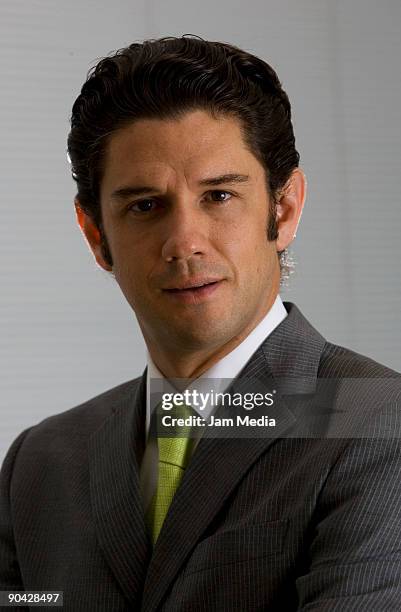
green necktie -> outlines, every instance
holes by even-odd
[[[157,440],[159,453],[158,470],[158,479],[156,491],[153,497],[149,508],[146,514],[147,523],[152,537],[153,544],[155,544],[175,493],[183,477],[187,465],[191,456],[195,440],[190,437],[190,426],[179,427],[179,437],[158,437]],[[188,406],[176,406],[169,412],[163,412],[164,415],[169,414],[173,417],[186,418],[194,414],[192,409]],[[156,410],[160,411],[158,406]]]

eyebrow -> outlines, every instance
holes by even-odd
[[[214,185],[234,183],[244,183],[249,181],[249,175],[246,175],[231,173],[228,174],[224,174],[216,177],[214,177],[203,179],[197,184],[202,185]]]
[[[249,182],[249,175],[245,175],[236,173],[229,173],[214,177],[206,178],[198,181],[198,185],[203,186],[214,186],[224,184],[244,183]],[[159,190],[155,187],[145,185],[143,186],[123,186],[113,191],[111,195],[111,199],[122,199],[133,196],[142,195],[153,192],[153,193]]]

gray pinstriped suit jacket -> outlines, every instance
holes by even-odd
[[[401,376],[367,358],[325,341],[292,303],[284,303],[289,314],[260,347],[239,376],[246,389],[248,379],[272,382],[292,375],[301,381],[279,394],[275,406],[279,424],[271,437],[201,440],[171,506],[153,553],[146,530],[139,489],[138,470],[144,450],[145,376],[123,384],[75,408],[49,418],[21,433],[11,446],[2,467],[0,507],[0,589],[64,590],[64,609],[72,612],[165,611],[296,611],[401,610],[401,452],[399,416]],[[359,424],[375,422],[368,438],[326,437],[333,414],[360,415]],[[292,425],[315,411],[319,403],[320,435],[286,436]],[[335,380],[331,393],[315,401],[317,381]],[[340,383],[345,377],[354,380],[343,394]]]

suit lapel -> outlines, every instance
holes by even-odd
[[[269,417],[275,418],[277,424],[268,435],[264,432],[258,437],[205,438],[201,439],[172,503],[156,544],[149,566],[144,589],[143,610],[149,612],[156,609],[169,589],[178,573],[204,532],[224,506],[229,497],[255,461],[295,424],[295,419],[282,394],[279,390],[273,405],[268,411]],[[262,385],[267,390],[272,391],[284,386],[285,394],[297,394],[312,393],[315,387],[318,364],[325,340],[304,318],[293,304],[285,304],[289,314],[259,348],[232,385],[231,391],[243,393],[255,391],[255,386]],[[252,417],[259,416],[252,411]]]
[[[135,384],[120,399],[112,414],[103,425],[91,438],[89,444],[90,492],[98,541],[111,568],[125,595],[135,609],[140,607],[144,581],[151,553],[151,545],[146,530],[140,490],[138,466],[142,457],[144,442],[145,404],[145,388],[146,378],[144,373],[139,384]]]

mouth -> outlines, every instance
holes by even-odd
[[[175,287],[167,288],[163,290],[167,291],[183,291],[199,289],[206,286],[215,284],[220,281],[218,280],[205,280],[201,281],[194,281],[181,284]]]
[[[173,297],[188,303],[194,303],[210,296],[220,287],[223,282],[222,278],[221,280],[213,280],[193,281],[185,283],[177,287],[165,288],[163,292]]]

